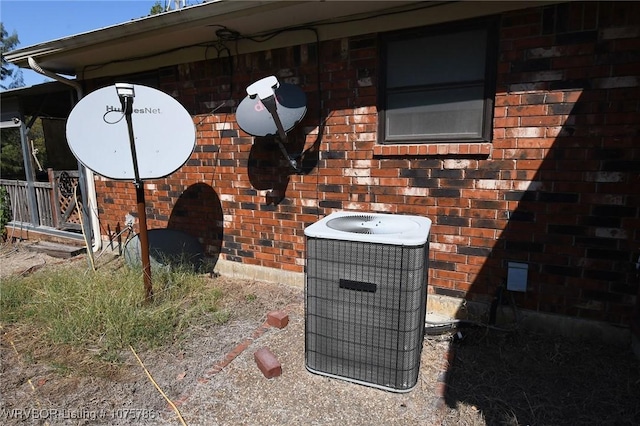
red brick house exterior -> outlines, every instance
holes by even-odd
[[[638,276],[634,266],[640,252],[640,149],[638,145],[640,108],[640,4],[633,2],[576,2],[509,12],[499,17],[496,88],[491,141],[486,143],[382,144],[377,142],[376,80],[380,74],[378,33],[232,57],[234,72],[232,83],[224,71],[228,58],[191,63],[159,70],[159,88],[176,97],[195,117],[198,147],[185,166],[168,178],[148,183],[147,209],[149,228],[178,227],[202,240],[208,255],[230,261],[303,273],[305,250],[304,227],[335,210],[349,210],[423,215],[432,219],[429,293],[490,302],[498,286],[505,284],[507,260],[529,263],[529,289],[515,300],[522,308],[628,325],[638,297]],[[297,175],[281,165],[280,152],[267,142],[255,141],[236,126],[232,107],[208,115],[203,101],[242,100],[246,85],[269,74],[299,85],[308,94],[308,113],[292,137],[290,153],[305,151],[306,172]],[[115,230],[127,213],[134,213],[134,188],[130,183],[101,180],[97,184],[101,223]],[[274,190],[284,193],[281,201],[268,195]]]
[[[380,87],[385,62],[381,50],[385,35],[373,31],[369,34],[192,62],[128,77],[145,85],[149,81],[181,102],[194,118],[198,139],[193,155],[182,168],[167,178],[146,182],[148,227],[180,229],[198,238],[213,261],[269,268],[303,275],[305,263],[305,227],[336,210],[422,215],[432,219],[430,254],[429,294],[490,303],[506,279],[508,261],[528,263],[528,290],[514,295],[517,306],[530,311],[596,320],[627,328],[637,308],[639,295],[638,259],[640,247],[640,2],[569,2],[507,12],[493,17],[496,37],[488,49],[495,48],[492,81],[491,126],[488,141],[383,144],[380,138]],[[309,108],[302,122],[289,135],[288,152],[302,154],[303,171],[298,174],[282,164],[282,155],[273,142],[247,135],[236,125],[235,110],[249,84],[270,74],[304,89]],[[135,214],[135,189],[131,183],[97,178],[96,187],[102,235],[123,226],[125,214]],[[120,76],[86,81],[90,90],[128,78]],[[295,37],[294,32],[280,36]]]

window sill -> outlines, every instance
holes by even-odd
[[[423,144],[405,144],[375,145],[373,151],[374,155],[387,157],[392,156],[489,156],[491,152],[492,144],[487,142],[480,143],[445,143]]]

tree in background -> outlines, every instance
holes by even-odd
[[[2,178],[25,179],[25,172],[19,128],[2,129],[0,137],[0,172]],[[0,21],[0,43],[1,63],[0,78],[3,83],[0,87],[4,89],[11,89],[25,86],[21,70],[5,60],[4,53],[13,50],[20,42],[15,30],[10,36]],[[36,173],[41,175],[38,163],[46,167],[46,147],[44,141],[44,135],[41,121],[39,119],[34,121],[28,133],[28,138]],[[4,80],[10,80],[10,84],[4,84]]]
[[[22,180],[26,179],[20,134],[20,128],[9,128],[0,130],[0,177],[3,179],[15,179]],[[49,167],[45,142],[44,133],[41,120],[38,119],[33,122],[32,126],[29,130],[27,137],[31,156],[29,157],[37,180],[42,180],[46,181],[46,169]],[[24,118],[29,121],[29,117]]]
[[[6,61],[4,56],[5,52],[11,51],[13,49],[20,43],[15,29],[10,36],[5,29],[4,24],[0,22],[0,47],[1,61],[0,80],[4,82],[7,78],[11,80],[9,85],[1,84],[0,87],[3,89],[10,89],[25,86],[21,70],[10,64]]]
[[[0,129],[1,137],[0,135],[1,155],[0,159],[1,175],[2,179],[17,179],[24,180],[25,176],[19,128]]]
[[[150,15],[155,15],[164,12],[164,8],[161,4],[160,1],[156,1],[154,5],[152,7],[150,11]]]
[[[150,11],[150,15],[155,15],[166,12],[172,9],[175,10],[180,9],[184,7],[190,6],[195,2],[188,0],[164,0],[164,6],[160,0],[156,0],[155,4],[152,7]],[[201,4],[206,2],[209,0],[201,0]]]

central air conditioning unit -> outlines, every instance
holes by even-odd
[[[408,392],[417,384],[424,334],[427,292],[429,239],[431,219],[416,216],[370,213],[336,212],[305,228],[306,246],[305,318],[305,361],[307,370],[314,373],[350,381],[394,392]]]

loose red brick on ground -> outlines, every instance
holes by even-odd
[[[265,377],[269,379],[275,377],[280,376],[282,372],[281,364],[273,353],[268,349],[268,348],[264,347],[257,350],[254,355],[255,360],[259,368]]]
[[[267,318],[267,323],[273,327],[281,329],[287,326],[288,322],[289,322],[289,318],[287,313],[283,311],[273,311],[268,313]]]

